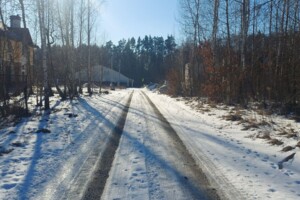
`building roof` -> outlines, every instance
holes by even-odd
[[[33,46],[34,46],[30,33],[28,28],[13,28],[7,27],[7,30],[3,29],[5,28],[3,27],[1,28],[0,29],[0,36],[7,37],[10,39],[17,41],[24,42],[28,45]]]
[[[132,81],[134,81],[133,80],[118,72],[109,68],[99,65],[97,65],[92,67],[92,81],[101,82],[102,79],[102,82],[113,82],[118,83],[118,82],[122,83],[126,83],[126,84]],[[79,78],[79,74],[81,79],[81,80],[86,82],[88,81],[87,74],[87,69],[84,69],[77,73],[76,72],[76,77]]]
[[[24,40],[27,44],[33,46],[33,42],[28,28],[10,28],[8,29],[9,31],[10,37],[14,38],[15,40],[22,41]]]

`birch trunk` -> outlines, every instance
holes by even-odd
[[[43,75],[44,75],[43,79],[44,91],[44,102],[45,110],[49,110],[50,109],[49,96],[49,91],[48,76],[47,57],[46,35],[45,20],[45,1],[43,0],[36,0],[38,13],[39,23],[40,32],[41,38],[42,59]]]

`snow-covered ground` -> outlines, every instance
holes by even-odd
[[[108,95],[100,96],[96,94],[91,97],[86,96],[72,102],[68,101],[59,101],[57,97],[51,98],[52,109],[50,115],[43,112],[38,113],[32,117],[23,120],[14,127],[13,126],[0,130],[0,146],[9,153],[0,156],[0,199],[57,199],[64,195],[69,188],[77,174],[95,147],[104,145],[107,137],[117,120],[123,108],[123,104],[130,93],[125,90],[120,90]],[[38,131],[45,129],[44,133]],[[51,133],[46,133],[48,129]]]
[[[185,200],[200,199],[207,200],[206,193],[200,187],[206,181],[200,178],[195,169],[195,165],[183,146],[173,138],[174,133],[165,127],[168,127],[155,112],[153,107],[149,104],[145,96],[139,91],[135,91],[131,103],[119,148],[116,153],[114,162],[110,172],[109,179],[107,180],[105,190],[102,196],[102,200],[117,199],[129,200],[132,199],[180,199]]]
[[[209,179],[214,187],[221,189],[227,196],[236,195],[244,199],[300,199],[300,163],[299,146],[287,152],[280,151],[287,146],[295,147],[299,139],[300,124],[280,116],[260,114],[254,111],[240,110],[236,111],[229,107],[223,106],[212,107],[207,105],[181,98],[172,98],[143,89],[164,116],[168,120],[198,164],[202,166],[206,166],[203,170],[209,175]],[[58,199],[67,193],[76,176],[91,153],[97,147],[100,152],[106,141],[107,136],[115,124],[132,90],[128,89],[113,91],[107,95],[84,96],[77,100],[60,102],[54,97],[51,103],[53,107],[50,115],[41,111],[29,118],[23,119],[20,123],[0,130],[0,147],[3,154],[0,158],[0,199]],[[147,124],[147,116],[142,116],[137,111],[137,105],[144,106],[139,99],[140,89],[135,89],[124,130],[102,199],[109,199],[120,194],[125,194],[127,199],[146,199],[150,197],[157,199],[179,198],[185,193],[179,191],[178,195],[174,194],[170,196],[170,191],[160,196],[159,189],[159,182],[168,183],[167,179],[156,176],[163,170],[147,153],[145,147],[150,148],[155,142],[149,140],[151,136],[142,134],[149,127],[155,129],[154,125]],[[223,117],[238,112],[245,121],[227,121]],[[293,160],[283,163],[283,169],[278,169],[278,162],[292,153],[296,153]],[[168,159],[168,151],[159,150],[160,157]],[[275,140],[284,142],[280,145],[272,145],[268,142]],[[166,185],[170,190],[177,187],[175,181],[174,185]],[[229,188],[235,188],[239,192],[231,191],[225,191]],[[264,137],[269,139],[260,139]]]
[[[294,147],[299,141],[299,136],[300,124],[292,120],[279,116],[274,115],[270,116],[260,115],[253,111],[238,111],[243,113],[242,117],[249,120],[256,121],[257,124],[264,124],[255,129],[243,130],[248,123],[244,124],[239,122],[229,121],[224,120],[224,116],[228,116],[232,108],[221,106],[211,107],[207,105],[203,105],[199,106],[197,101],[192,101],[188,102],[182,98],[174,99],[164,95],[148,92],[148,94],[163,114],[175,129],[188,148],[195,158],[200,157],[206,157],[204,161],[199,160],[197,161],[207,163],[207,172],[213,176],[212,181],[218,182],[222,184],[227,182],[239,190],[245,199],[300,199],[300,161],[299,146],[288,152],[281,152],[285,146],[290,146]],[[264,134],[268,135],[272,138],[284,142],[282,145],[274,146],[270,144],[270,140],[258,138]],[[296,153],[293,160],[283,163],[283,168],[279,169],[277,163],[292,153]],[[289,137],[286,135],[295,133],[295,137]],[[200,110],[195,111],[197,105]],[[282,134],[284,130],[289,134]],[[270,123],[260,123],[266,121]]]

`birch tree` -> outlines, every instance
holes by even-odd
[[[79,59],[77,65],[78,63],[79,79],[79,93],[82,93],[81,73],[80,73],[82,66],[83,68],[82,58],[83,60],[82,53],[83,35],[84,31],[85,19],[84,17],[86,13],[86,8],[84,2],[84,0],[80,0],[80,5],[78,14],[79,28],[79,47],[77,53],[78,53],[77,58]]]
[[[88,52],[88,61],[87,65],[88,81],[88,92],[91,96],[92,93],[91,86],[91,55],[91,48],[90,44],[91,40],[91,32],[92,28],[91,23],[91,5],[90,0],[88,0],[87,11],[87,36]]]
[[[39,22],[40,36],[41,41],[42,59],[43,75],[44,95],[44,102],[45,110],[49,110],[50,109],[49,96],[49,88],[48,75],[47,56],[47,47],[46,43],[47,37],[46,23],[46,9],[49,2],[49,0],[36,0],[36,4],[37,8]]]
[[[250,5],[250,1],[248,0],[243,0],[241,4],[241,66],[244,71],[246,67],[246,53],[247,43],[246,45],[247,40],[249,25]]]
[[[212,38],[212,45],[213,55],[214,65],[216,61],[216,54],[217,38],[218,25],[219,17],[219,9],[220,1],[218,0],[214,0],[214,6],[213,21]]]
[[[201,39],[206,37],[203,34],[203,28],[201,25],[200,12],[201,14],[201,5],[200,0],[181,0],[180,3],[181,11],[181,15],[180,22],[182,26],[184,32],[187,36],[192,42],[192,55],[190,55],[190,61],[189,61],[192,65],[192,71],[193,71],[192,75],[193,79],[191,87],[191,95],[194,95],[195,91],[200,92],[200,83],[203,76],[203,69],[201,69],[199,51],[198,53],[200,42],[201,44]]]

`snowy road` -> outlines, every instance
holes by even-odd
[[[108,179],[102,199],[218,199],[214,189],[210,187],[205,177],[173,129],[159,112],[155,106],[147,96],[139,91],[136,91],[133,96],[120,144]]]
[[[45,200],[70,199],[100,199],[104,200],[117,199],[153,199],[157,200],[178,199],[229,199],[233,200],[248,199],[299,199],[300,195],[299,148],[294,149],[295,159],[290,162],[284,163],[283,169],[278,170],[277,163],[292,152],[281,152],[282,146],[272,146],[266,141],[250,137],[255,131],[242,131],[243,126],[239,123],[224,121],[221,116],[225,115],[228,111],[219,108],[214,111],[207,111],[203,113],[196,112],[183,101],[143,89],[114,90],[107,95],[84,96],[72,101],[60,101],[58,97],[52,97],[52,107],[49,113],[40,110],[30,118],[25,118],[18,122],[0,130],[0,199],[7,200],[14,200],[41,199]],[[293,125],[291,120],[274,119],[274,123],[283,124],[296,130],[300,130],[299,124]],[[290,144],[298,140],[289,138]]]

